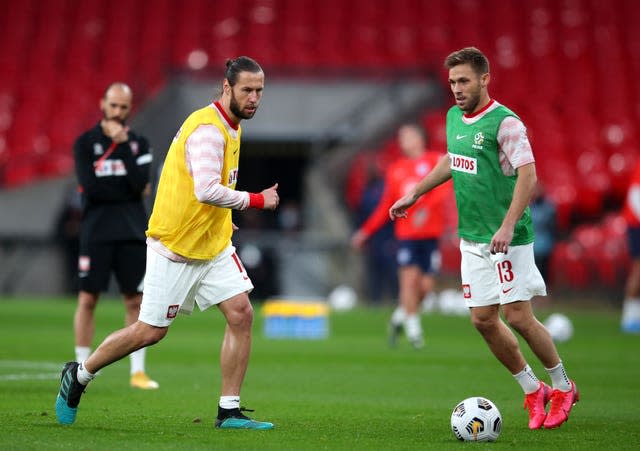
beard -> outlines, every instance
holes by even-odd
[[[255,113],[246,113],[241,110],[233,92],[233,88],[231,91],[231,95],[229,108],[231,111],[237,118],[242,119],[251,119]]]
[[[477,107],[480,101],[481,97],[481,88],[479,85],[477,89],[469,95],[465,108],[462,110],[467,114],[472,113]]]
[[[114,121],[120,123],[121,125],[125,125],[126,121],[126,118],[121,118],[117,116],[109,117],[105,111],[103,109],[103,120],[108,121]]]

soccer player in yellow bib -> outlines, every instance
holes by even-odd
[[[140,316],[135,323],[108,336],[84,362],[68,362],[63,368],[59,393],[56,402],[56,414],[60,424],[73,424],[81,395],[97,371],[138,349],[155,344],[164,337],[178,312],[191,313],[195,303],[202,311],[216,304],[227,320],[221,352],[221,393],[215,427],[227,429],[273,429],[273,423],[252,420],[244,415],[240,406],[240,392],[250,356],[253,311],[248,295],[253,286],[231,242],[233,230],[231,211],[252,208],[274,210],[279,204],[277,183],[259,193],[236,191],[241,133],[240,121],[253,117],[259,105],[264,87],[264,72],[254,59],[243,56],[227,61],[221,98],[190,115],[177,133],[167,154],[147,232],[147,267]]]

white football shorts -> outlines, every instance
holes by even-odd
[[[206,261],[175,262],[161,255],[147,246],[147,261],[144,288],[139,318],[142,322],[159,327],[169,326],[179,312],[191,315],[195,302],[201,311],[244,292],[250,292],[254,287],[244,267],[236,253],[234,245],[230,245],[213,259]]]
[[[461,263],[461,275],[463,294],[467,307],[477,307],[498,304],[505,304],[517,301],[529,301],[533,296],[546,296],[546,288],[545,283],[534,261],[533,243],[515,246],[509,246],[507,253],[490,254],[489,244],[472,242],[461,238],[460,249],[462,258]]]

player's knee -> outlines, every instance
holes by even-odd
[[[253,309],[251,304],[248,301],[247,303],[240,305],[227,315],[227,321],[230,326],[235,327],[251,327],[253,320]]]
[[[471,320],[474,326],[480,333],[484,334],[492,330],[497,327],[497,322],[500,320],[492,315],[472,315]]]
[[[165,337],[168,331],[168,327],[158,327],[149,325],[139,321],[130,326],[134,328],[134,332],[137,339],[137,344],[143,347],[150,346],[157,343]]]
[[[143,346],[150,346],[157,343],[163,339],[166,335],[168,328],[155,328],[151,331],[145,335],[145,341]]]
[[[135,293],[123,293],[123,298],[126,305],[132,307],[139,307],[141,303],[142,298],[142,294],[137,292]]]
[[[98,300],[98,295],[96,294],[85,291],[80,291],[78,298],[78,307],[82,309],[94,310],[97,304]]]
[[[509,325],[520,335],[524,337],[531,337],[547,330],[545,328],[534,316],[522,315],[513,318],[509,321]]]
[[[140,311],[140,305],[135,303],[131,304],[132,303],[126,303],[125,306],[126,312],[130,315],[131,315],[136,319],[138,318]]]
[[[149,343],[144,346],[147,346],[158,343],[160,341],[166,336],[168,329],[169,328],[154,328],[152,332],[148,335]]]
[[[532,325],[534,318],[530,315],[525,312],[518,310],[509,310],[505,309],[504,313],[506,322],[513,328],[520,333],[528,329]]]

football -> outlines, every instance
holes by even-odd
[[[557,342],[567,342],[573,335],[573,325],[571,321],[567,316],[560,313],[553,313],[545,320],[544,325],[548,330],[553,340]]]
[[[336,311],[348,311],[353,309],[357,304],[357,294],[354,289],[347,285],[341,284],[332,290],[328,297],[328,301],[331,308]]]
[[[495,404],[491,401],[483,397],[470,397],[457,404],[451,415],[451,427],[452,431],[458,440],[465,441],[495,441],[499,436],[501,431],[502,421],[501,415]]]

